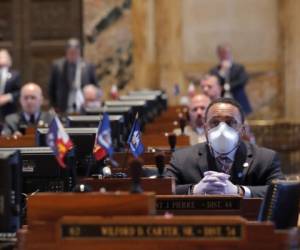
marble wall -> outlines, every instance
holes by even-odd
[[[186,90],[189,81],[197,79],[217,63],[215,48],[218,43],[226,42],[231,44],[235,60],[245,65],[251,77],[246,89],[254,111],[253,118],[267,118],[300,117],[294,104],[298,102],[298,75],[299,55],[298,42],[299,38],[297,10],[300,3],[294,0],[208,0],[94,0],[84,0],[84,15],[85,55],[92,61],[97,64],[97,72],[101,79],[101,83],[104,88],[116,82],[122,86],[128,82],[126,89],[151,88],[164,88],[171,96],[173,89],[174,83],[178,83],[182,89]],[[171,97],[171,103],[176,103],[177,99]]]
[[[96,65],[96,73],[105,94],[107,95],[112,85],[115,84],[122,88],[131,81],[133,72],[132,67],[132,43],[131,20],[131,0],[83,0],[83,16],[84,50],[84,54],[87,59]]]

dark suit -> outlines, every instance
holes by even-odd
[[[17,105],[19,98],[20,91],[21,85],[21,80],[19,72],[13,70],[9,70],[8,73],[7,80],[6,80],[3,94],[12,94],[13,100],[12,102],[6,104],[0,108],[0,112],[3,120],[6,115],[13,113],[17,111]]]
[[[59,112],[66,112],[68,107],[68,95],[71,89],[72,85],[72,81],[68,73],[68,67],[70,67],[65,58],[61,58],[53,63],[52,68],[49,84],[49,96],[51,105]],[[97,84],[95,70],[94,66],[82,60],[81,65],[82,70],[81,73],[81,88],[88,84]]]
[[[5,121],[4,126],[2,132],[2,134],[6,136],[11,135],[15,132],[18,131],[22,133],[23,133],[26,128],[30,126],[35,126],[48,127],[49,123],[53,120],[53,115],[48,112],[41,112],[37,118],[36,119],[34,124],[30,124],[30,122],[26,120],[25,115],[21,112],[17,113],[11,114],[5,117]]]
[[[282,177],[279,161],[277,155],[274,151],[251,144],[242,141],[235,154],[235,160],[231,169],[230,178],[233,184],[248,186],[253,197],[263,197],[266,191],[267,185],[271,183],[272,180]],[[176,181],[176,194],[188,194],[188,191],[192,184],[198,183],[203,177],[206,170],[219,171],[214,158],[211,154],[209,148],[206,143],[201,143],[187,148],[176,151],[173,155],[171,160],[170,165],[167,169],[167,176],[175,177]],[[244,163],[248,163],[248,167],[244,167]]]
[[[245,114],[249,114],[252,110],[247,96],[244,89],[246,84],[248,80],[248,76],[243,66],[239,64],[235,63],[233,63],[230,69],[229,74],[228,80],[231,88],[231,92],[233,96],[234,99],[238,102],[239,102],[242,107]],[[219,74],[220,66],[221,65],[219,65],[211,69],[210,73],[217,76],[221,82],[222,86],[225,84],[225,78],[224,78]]]

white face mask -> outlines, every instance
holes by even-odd
[[[208,141],[210,145],[215,152],[219,154],[227,154],[231,152],[237,147],[239,139],[239,132],[229,126],[224,122],[220,122],[218,126],[213,128],[208,131]]]

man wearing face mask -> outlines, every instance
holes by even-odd
[[[176,194],[195,194],[197,195],[210,194],[240,195],[246,197],[263,197],[269,184],[275,179],[281,178],[282,174],[279,161],[277,155],[274,151],[264,148],[242,141],[241,137],[244,131],[244,115],[242,109],[239,104],[232,99],[226,98],[221,98],[211,102],[206,111],[204,121],[204,125],[207,142],[194,145],[194,146],[179,150],[174,153],[171,160],[170,165],[167,169],[167,175],[176,179]]]

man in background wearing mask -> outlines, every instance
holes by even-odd
[[[240,139],[244,129],[244,115],[242,109],[239,104],[232,99],[226,98],[221,98],[211,102],[205,113],[204,126],[207,139],[207,143],[202,143],[183,149],[177,151],[173,154],[170,165],[167,169],[167,175],[176,179],[176,194],[217,194],[234,195],[238,194],[245,197],[263,197],[269,184],[275,179],[281,178],[282,174],[279,161],[277,155],[274,151],[245,142]]]
[[[102,105],[101,96],[102,98],[102,92],[100,88],[92,84],[88,84],[83,87],[83,95],[84,101],[82,107],[82,113],[84,113],[86,109],[96,109],[101,107]]]

